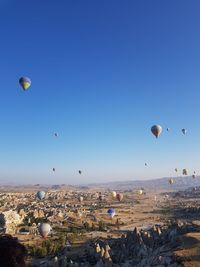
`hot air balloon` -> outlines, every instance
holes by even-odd
[[[109,208],[107,212],[108,216],[112,219],[115,215],[116,214],[115,209],[111,208]]]
[[[174,182],[174,181],[171,177],[171,179],[169,179],[169,183],[171,186]]]
[[[24,91],[28,89],[31,85],[31,81],[30,78],[26,77],[21,77],[19,80],[19,82]]]
[[[52,172],[55,172],[55,168],[51,169],[54,171]]]
[[[45,192],[43,191],[38,191],[36,195],[37,198],[41,200],[45,197]]]
[[[182,129],[182,132],[185,136],[187,132],[187,130],[186,129]]]
[[[137,193],[140,195],[144,194],[143,193],[143,190],[141,188],[140,191],[139,189]]]
[[[58,257],[56,255],[53,260],[54,260],[55,263],[58,262]]]
[[[80,170],[78,171],[81,176],[82,172],[82,171]]]
[[[39,226],[38,230],[39,230],[40,235],[44,238],[46,238],[50,232],[51,230],[51,226],[47,223],[41,223]]]
[[[79,198],[80,203],[81,202],[83,202],[83,197],[81,195]]]
[[[116,195],[116,199],[121,202],[123,198],[123,194],[119,193]]]
[[[184,175],[188,175],[188,170],[187,169],[183,169],[182,174]]]
[[[196,171],[194,171],[194,174],[196,174]]]
[[[153,127],[152,125],[151,131],[153,135],[157,138],[159,137],[162,132],[162,127],[159,125],[154,125]]]
[[[195,179],[196,177],[195,173],[194,175],[193,173],[192,178]]]
[[[113,192],[111,193],[113,198],[116,198],[117,193],[115,191],[111,191]]]
[[[53,135],[56,137],[58,137],[58,134],[56,133]]]
[[[167,128],[168,133],[170,130],[170,128]]]
[[[178,172],[178,170],[179,169],[175,168],[175,172]]]
[[[146,164],[145,162],[145,166],[148,166],[147,162]]]

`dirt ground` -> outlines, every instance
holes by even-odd
[[[184,263],[183,261],[183,266],[186,267],[200,267],[200,233],[190,233],[181,237],[181,238],[182,243],[181,250],[177,251],[176,254],[178,256],[185,259]]]
[[[193,208],[193,205],[200,206],[200,199],[199,201],[191,199],[180,199],[166,198],[164,194],[153,191],[148,193],[145,195],[139,196],[132,193],[126,194],[122,202],[120,202],[111,199],[94,211],[97,221],[103,221],[108,227],[108,231],[99,232],[98,230],[86,233],[76,240],[73,245],[72,254],[81,254],[88,242],[100,238],[104,239],[111,238],[117,238],[127,231],[132,231],[135,227],[147,229],[156,224],[166,224],[170,219],[180,220],[184,222],[192,222],[195,224],[200,225],[200,219],[200,215],[196,214],[199,218],[195,219],[190,218],[190,215],[185,213],[184,208],[189,202]],[[181,237],[182,245],[180,249],[176,251],[176,255],[184,260],[183,267],[200,267],[200,233],[189,233]],[[42,241],[39,236],[19,236],[19,239],[22,240],[25,245],[40,244]],[[82,221],[86,221],[91,225],[94,221],[84,213],[81,219],[76,220],[75,224],[80,225]],[[111,220],[107,214],[107,209],[110,207],[115,208],[116,212],[116,216]],[[85,211],[90,207],[91,203],[83,203]],[[118,220],[120,224],[117,228],[117,220]],[[156,194],[156,200],[154,199]]]

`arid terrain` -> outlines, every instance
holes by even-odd
[[[33,266],[135,266],[139,267],[146,266],[174,266],[200,266],[200,232],[200,187],[195,187],[180,191],[174,191],[172,187],[167,190],[159,189],[135,189],[116,191],[124,196],[120,202],[113,194],[111,190],[106,188],[72,187],[63,186],[59,187],[43,188],[46,194],[44,199],[40,200],[36,197],[37,186],[21,188],[16,192],[9,187],[0,194],[0,224],[2,233],[8,233],[17,237],[29,250],[28,265]],[[48,223],[52,229],[47,238],[42,238],[38,229],[40,223]],[[115,209],[115,215],[112,219],[107,212],[111,208]]]

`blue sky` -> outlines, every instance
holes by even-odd
[[[170,0],[170,1],[94,0],[29,0],[12,0],[4,1],[0,0],[0,69],[1,73],[0,106],[1,135],[0,142],[0,181],[16,183],[80,183],[153,178],[174,175],[174,168],[188,168],[191,173],[195,170],[200,172],[199,162],[200,150],[199,134],[200,130],[200,33],[199,1]],[[150,134],[150,129],[153,124],[161,124],[165,130],[158,141]],[[30,76],[32,85],[26,93],[20,88],[18,81],[21,76]],[[188,128],[187,137],[181,134],[181,128]],[[59,138],[54,138],[54,132],[59,132]],[[166,127],[171,127],[170,133],[165,132]],[[80,168],[83,172],[82,177],[77,173]],[[149,164],[148,168],[143,167],[145,162]],[[54,166],[57,173],[51,172]]]

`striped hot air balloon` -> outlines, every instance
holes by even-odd
[[[19,79],[19,83],[25,92],[31,85],[31,79],[27,77],[22,77]]]

